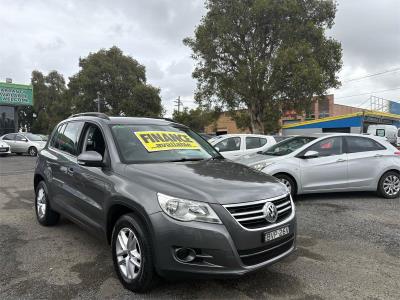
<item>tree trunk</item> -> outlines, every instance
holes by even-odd
[[[251,132],[255,134],[264,134],[264,126],[262,118],[262,113],[261,113],[254,107],[250,108],[249,109],[250,120],[251,126]]]

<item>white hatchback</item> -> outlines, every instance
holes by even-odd
[[[274,137],[269,135],[245,134],[225,134],[227,135],[216,136],[209,140],[209,143],[215,147],[224,157],[233,160],[237,159],[243,155],[256,153],[260,151],[263,151],[277,143]]]
[[[380,137],[355,134],[313,134],[315,135],[293,137],[276,144],[260,154],[247,155],[242,157],[238,162],[263,172],[274,176],[281,180],[293,194],[351,191],[378,191],[380,195],[386,198],[394,198],[400,196],[400,152],[387,141]]]

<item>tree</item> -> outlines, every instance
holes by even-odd
[[[46,77],[40,72],[36,70],[32,72],[31,83],[33,87],[34,95],[34,103],[33,107],[24,107],[19,110],[19,123],[20,127],[24,127],[29,131],[37,133],[49,134],[57,123],[66,118],[71,114],[71,107],[69,99],[66,96],[66,87],[64,77],[56,71],[51,71]]]
[[[217,119],[220,113],[217,109],[212,111],[206,108],[198,106],[197,108],[193,109],[189,109],[188,107],[184,107],[183,111],[179,113],[176,109],[173,113],[173,119],[177,122],[185,125],[198,132],[203,132],[205,127]]]
[[[248,110],[251,128],[254,133],[269,131],[276,127],[283,107],[290,106],[301,112],[310,106],[313,95],[323,96],[328,88],[340,86],[336,74],[341,69],[341,46],[339,42],[325,36],[325,30],[333,26],[336,9],[336,2],[325,0],[206,0],[207,13],[202,19],[200,25],[196,28],[194,38],[185,38],[183,42],[193,50],[192,56],[196,61],[196,67],[193,76],[198,82],[195,98],[198,103],[214,103],[225,106],[229,111],[244,107]],[[273,125],[269,120],[275,120]]]
[[[129,56],[124,55],[120,49],[114,46],[108,50],[103,49],[95,53],[91,53],[85,58],[79,60],[80,71],[75,75],[70,78],[69,87],[69,93],[73,102],[73,109],[75,112],[98,111],[98,106],[96,100],[100,99],[100,110],[111,115],[138,116],[160,116],[163,111],[159,94],[160,90],[146,83],[145,67]]]

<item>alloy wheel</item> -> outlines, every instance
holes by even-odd
[[[46,205],[47,207],[46,200],[46,194],[43,188],[42,187],[38,190],[37,195],[36,204],[37,208],[37,212],[40,219],[44,217],[46,213]]]
[[[32,146],[29,150],[29,155],[32,156],[36,156],[37,154],[37,150],[33,147]]]
[[[131,280],[137,277],[141,269],[142,262],[141,257],[141,251],[138,239],[134,233],[130,228],[125,227],[119,231],[116,243],[115,242],[117,260],[121,274],[127,279]]]
[[[279,178],[279,179],[288,189],[290,193],[292,188],[292,187],[290,182],[284,178]]]
[[[390,196],[393,196],[399,193],[400,189],[400,178],[394,175],[390,175],[386,177],[383,183],[383,189],[386,194]]]

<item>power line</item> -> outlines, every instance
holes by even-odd
[[[340,99],[354,97],[359,96],[368,95],[376,93],[380,93],[389,91],[398,90],[400,89],[400,87],[397,87],[395,88],[383,90],[375,91],[364,93],[357,94],[345,96],[339,97],[335,97],[335,99]]]
[[[383,71],[382,72],[374,73],[359,77],[346,80],[345,79],[342,83],[352,82],[353,81],[357,81],[363,79],[364,79],[381,75],[389,73],[392,73],[400,70],[400,67],[396,67],[396,68]]]

